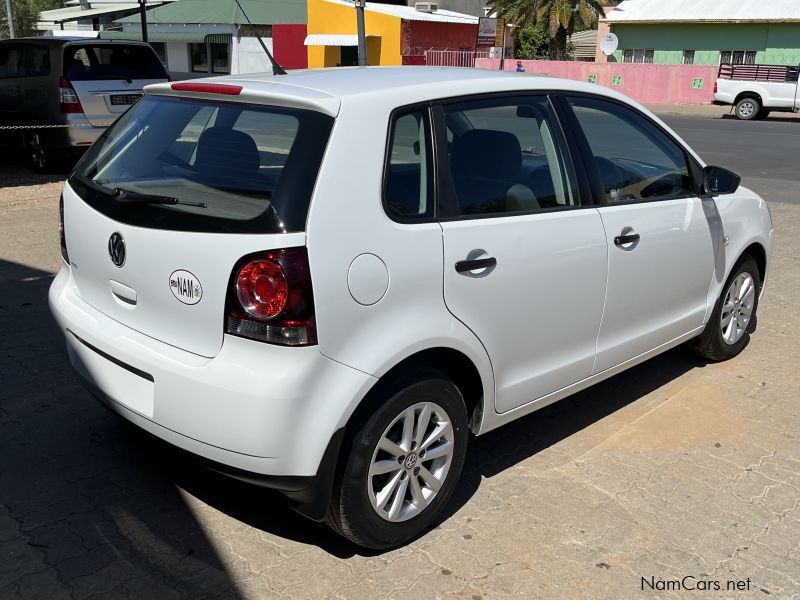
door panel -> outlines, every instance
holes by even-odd
[[[710,222],[706,215],[706,207],[713,215],[713,201],[697,198],[692,166],[683,148],[642,114],[622,104],[592,97],[568,97],[567,101],[578,125],[578,143],[583,145],[582,153],[590,164],[587,171],[593,179],[598,209],[605,229],[608,252],[608,281],[603,318],[597,341],[597,358],[593,373],[601,372],[664,344],[701,326],[706,312],[707,297],[714,270],[715,250]]]
[[[442,163],[442,208],[444,245],[444,296],[448,310],[475,333],[487,350],[495,376],[497,412],[506,412],[588,377],[592,369],[606,283],[607,247],[599,213],[592,207],[580,208],[575,176],[546,96],[519,97],[493,98],[444,105],[441,118],[448,140]]]
[[[598,209],[606,231],[608,248],[608,283],[604,314],[597,344],[597,360],[593,373],[603,371],[670,341],[702,325],[706,310],[707,296],[714,269],[714,249],[710,226],[705,214],[702,200],[697,197],[656,202],[602,207]],[[614,238],[630,231],[640,236],[638,242],[617,246]]]
[[[606,243],[599,214],[592,209],[492,219],[481,219],[443,223],[445,259],[445,300],[449,310],[477,335],[489,354],[495,374],[497,412],[505,412],[590,376],[595,356],[595,341],[602,314],[602,303],[606,282]],[[498,263],[492,268],[462,273],[456,272],[456,261],[493,256]],[[475,250],[485,251],[476,255]]]

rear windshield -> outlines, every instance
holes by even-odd
[[[64,76],[71,81],[122,79],[132,80],[143,79],[167,79],[167,74],[156,53],[148,46],[141,45],[109,43],[110,44],[86,44],[66,46],[64,52]]]
[[[331,117],[314,111],[146,95],[106,131],[79,162],[70,181],[71,186],[92,207],[115,220],[137,226],[186,231],[258,233],[303,232],[312,192],[333,121]]]

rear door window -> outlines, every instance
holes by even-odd
[[[22,62],[23,50],[22,45],[0,44],[0,79],[5,78],[13,78],[19,76]]]
[[[92,45],[86,44],[66,46],[64,52],[64,76],[71,81],[82,81],[116,79],[136,80],[141,79],[168,79],[163,65],[156,54],[149,46],[110,43]]]
[[[32,45],[26,45],[24,53],[22,75],[26,77],[38,77],[50,75],[50,54],[49,50],[46,46]]]
[[[282,233],[304,230],[310,198],[331,128],[333,119],[316,111],[152,96],[146,96],[102,135],[77,166],[71,184],[87,203],[115,220],[144,227],[194,231],[264,233]]]

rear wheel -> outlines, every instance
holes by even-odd
[[[751,120],[755,119],[761,110],[761,103],[755,98],[749,96],[738,101],[735,108],[735,114],[737,118],[744,120]]]
[[[751,257],[747,256],[741,260],[728,279],[718,300],[711,318],[702,334],[697,338],[695,349],[700,356],[711,361],[722,361],[735,357],[749,344],[750,332],[754,330],[761,281],[757,265]]]
[[[349,438],[338,480],[335,484],[327,521],[332,528],[356,544],[366,547],[380,549],[401,545],[425,531],[439,514],[451,495],[462,469],[466,452],[468,433],[467,413],[463,398],[457,387],[441,373],[426,368],[416,370],[383,386],[372,398],[377,409]]]

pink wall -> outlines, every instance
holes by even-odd
[[[606,34],[610,33],[610,23],[604,20],[598,20],[598,29],[597,38],[598,42],[596,49],[595,61],[599,63],[602,62],[607,62],[607,56],[601,51],[599,42]],[[607,6],[603,8],[604,16],[606,16],[615,9],[615,6]]]
[[[641,103],[658,104],[710,104],[713,100],[713,89],[717,74],[718,66],[670,65],[651,64],[601,63],[574,61],[536,61],[522,60],[527,74],[545,74],[549,76],[589,82],[589,75],[595,75],[597,84],[609,87],[629,96]],[[499,59],[476,59],[476,68],[499,69]],[[507,59],[505,63],[505,70],[515,71],[517,60]],[[693,81],[696,77],[702,79],[703,86],[700,90],[693,88]],[[621,76],[620,85],[612,85],[614,76]]]

